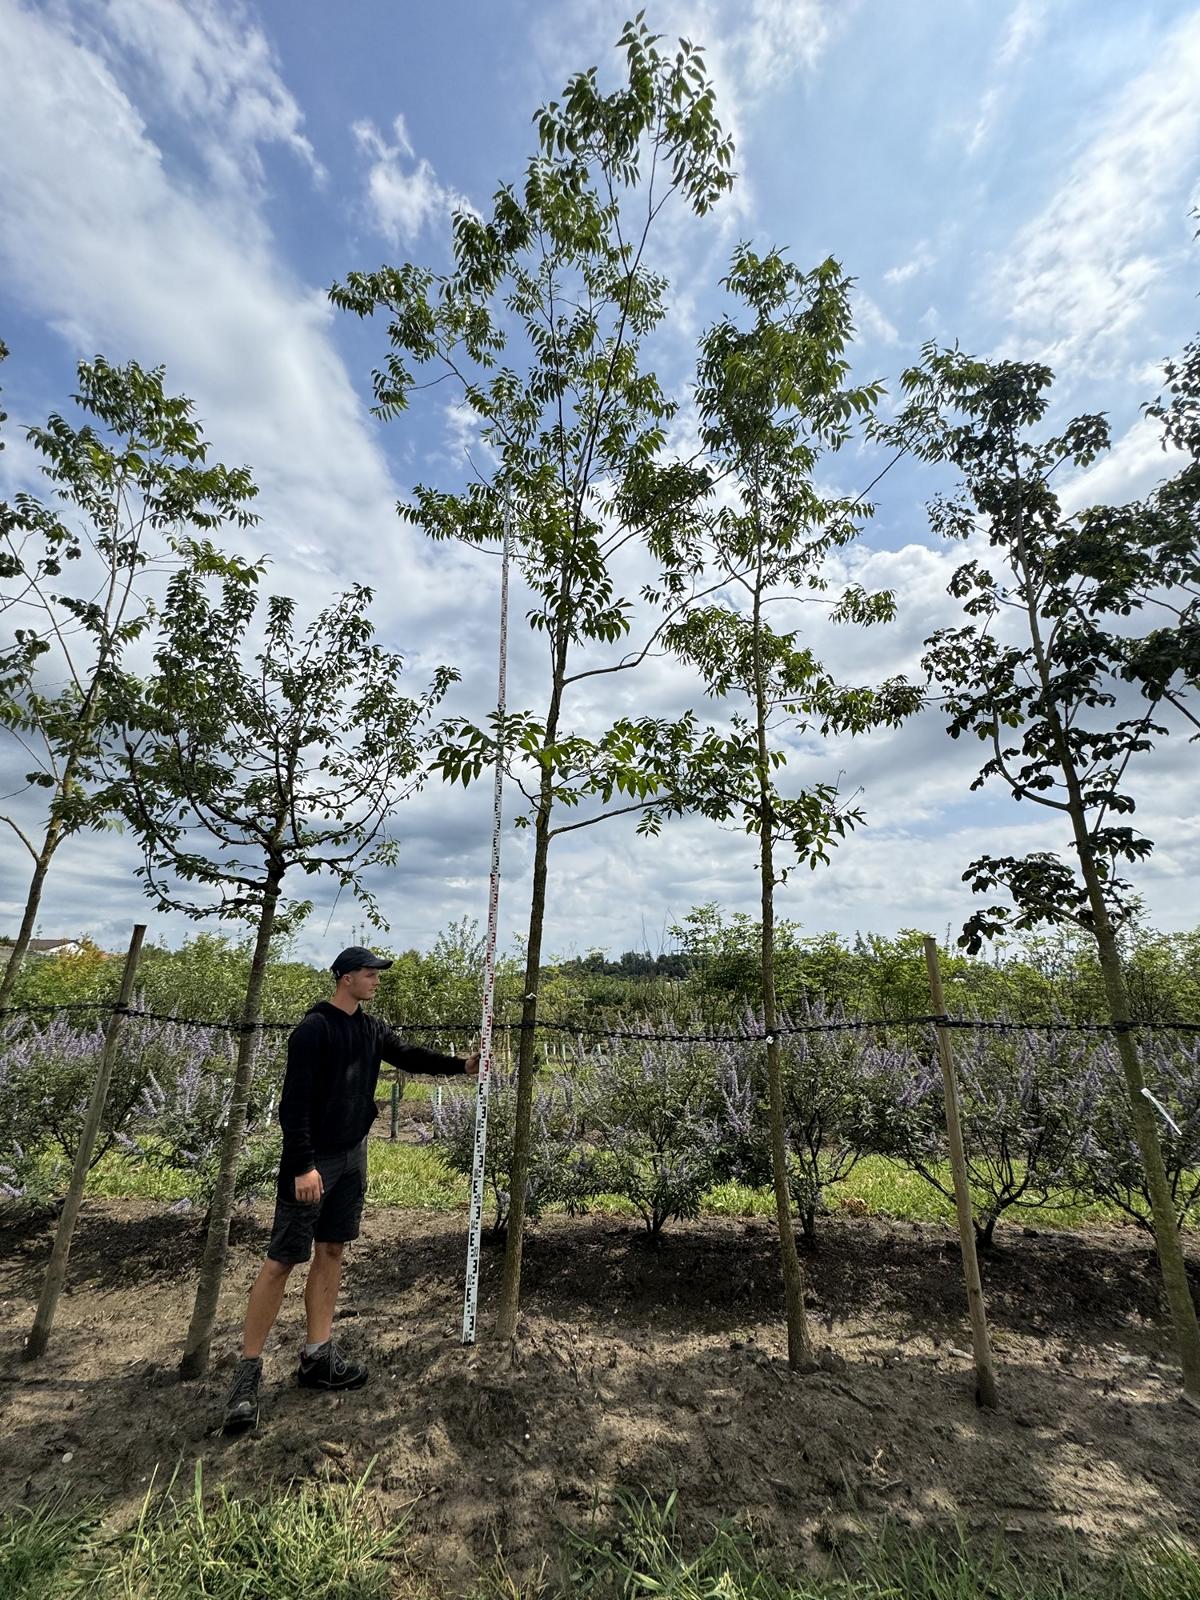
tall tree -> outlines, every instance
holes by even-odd
[[[724,482],[724,495],[708,517],[707,558],[723,584],[717,600],[691,608],[664,633],[667,644],[699,670],[709,695],[730,708],[728,730],[703,737],[685,768],[684,788],[693,807],[714,818],[739,820],[756,845],[761,897],[759,972],[765,1032],[772,1170],[787,1315],[789,1361],[794,1367],[813,1358],[804,1310],[804,1286],[793,1226],[781,1070],[776,974],[776,890],[796,864],[827,864],[831,847],[863,818],[860,810],[840,794],[837,780],[818,778],[801,787],[787,786],[788,755],[805,737],[853,733],[900,720],[917,706],[918,694],[900,679],[870,689],[837,685],[795,627],[779,629],[772,617],[796,618],[805,602],[831,605],[835,620],[865,625],[892,617],[892,596],[845,585],[831,602],[829,558],[856,536],[868,505],[821,495],[812,479],[819,459],[846,442],[855,419],[869,415],[880,391],[878,384],[851,385],[844,351],[852,334],[850,282],[832,259],[805,274],[776,251],[761,256],[743,245],[736,253],[725,286],[741,304],[708,332],[702,343],[696,395],[709,484]]]
[[[900,419],[927,460],[948,463],[961,474],[961,488],[931,505],[932,525],[945,535],[987,545],[987,552],[962,563],[949,585],[969,620],[927,640],[926,670],[941,691],[952,737],[971,732],[991,750],[972,787],[999,780],[1015,797],[1060,817],[1074,860],[1049,850],[977,858],[963,875],[975,891],[1006,890],[1009,900],[974,913],[962,939],[970,952],[1002,928],[1074,923],[1094,938],[1128,1094],[1128,1112],[1144,1166],[1160,1263],[1188,1398],[1200,1407],[1200,1336],[1153,1109],[1148,1099],[1118,934],[1134,910],[1125,868],[1148,858],[1154,843],[1125,821],[1136,809],[1130,773],[1170,728],[1162,719],[1172,704],[1194,723],[1187,699],[1197,680],[1197,596],[1200,574],[1196,347],[1184,367],[1172,369],[1173,394],[1152,410],[1165,421],[1167,441],[1191,452],[1183,471],[1139,503],[1064,515],[1051,480],[1064,465],[1087,467],[1110,445],[1107,421],[1098,415],[1076,416],[1055,433],[1043,428],[1053,375],[1044,365],[972,360],[960,352],[927,347],[922,364],[903,377],[911,399]]]
[[[368,612],[372,592],[358,585],[336,598],[306,627],[299,627],[292,598],[272,596],[259,617],[258,569],[229,573],[207,543],[196,543],[169,585],[159,629],[154,673],[130,716],[131,725],[113,792],[143,845],[145,890],[161,909],[251,923],[255,946],[243,1004],[233,1087],[194,1309],[180,1370],[185,1379],[200,1376],[207,1368],[253,1073],[265,971],[272,937],[293,929],[311,908],[304,901],[284,901],[284,879],[290,870],[309,877],[324,872],[355,893],[373,923],[384,925],[363,873],[395,859],[396,847],[384,824],[399,802],[424,776],[423,725],[455,674],[442,668],[426,693],[410,698],[400,694],[401,658],[375,642]],[[262,641],[249,659],[257,629]]]
[[[174,561],[175,543],[188,532],[211,531],[227,521],[244,528],[257,520],[245,507],[256,491],[246,469],[207,464],[207,447],[188,399],[164,392],[164,369],[144,370],[134,361],[118,368],[101,358],[79,364],[76,403],[89,419],[77,427],[57,414],[25,433],[55,491],[49,502],[21,492],[0,520],[0,608],[12,627],[0,645],[0,723],[29,765],[22,783],[44,797],[44,808],[33,827],[8,814],[0,817],[22,844],[32,868],[22,920],[0,980],[0,1005],[7,1003],[34,931],[47,875],[61,842],[78,830],[104,826],[111,813],[100,798],[97,757],[119,726],[120,687],[124,654],[151,624],[153,574]]]
[[[664,315],[666,282],[648,263],[654,228],[673,199],[703,215],[730,185],[732,148],[715,117],[713,93],[699,52],[685,42],[668,54],[639,19],[622,34],[626,80],[606,94],[593,67],[536,114],[539,145],[520,186],[501,187],[487,220],[465,212],[454,218],[454,270],[444,276],[412,265],[353,275],[333,290],[334,302],[359,314],[386,313],[391,349],[375,380],[377,411],[387,417],[406,407],[421,367],[452,383],[479,429],[495,470],[458,493],[418,485],[413,505],[400,510],[430,535],[494,547],[500,539],[503,504],[514,508],[514,558],[533,600],[527,621],[546,644],[546,709],[515,714],[503,728],[452,727],[440,762],[444,776],[470,782],[503,748],[522,760],[534,842],[508,1235],[496,1331],[504,1339],[515,1334],[521,1270],[540,969],[550,843],[555,836],[621,811],[639,811],[652,828],[655,797],[672,753],[691,738],[691,720],[624,719],[595,739],[571,731],[567,700],[583,677],[636,665],[644,649],[602,668],[588,648],[618,645],[629,632],[633,602],[616,592],[613,562],[629,541],[643,537],[664,574],[655,596],[679,601],[689,575],[668,521],[625,516],[625,489],[660,451],[675,405],[643,362],[643,343]],[[562,808],[587,812],[555,825]]]

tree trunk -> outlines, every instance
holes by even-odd
[[[1115,1037],[1129,1097],[1131,1120],[1145,1171],[1160,1269],[1174,1328],[1176,1348],[1181,1364],[1185,1396],[1200,1409],[1200,1323],[1188,1280],[1183,1243],[1163,1159],[1156,1114],[1144,1094],[1145,1081],[1137,1046],[1131,1032],[1120,1030]],[[1072,804],[1072,817],[1083,876],[1089,897],[1110,1019],[1116,1024],[1129,1023],[1130,1011],[1124,972],[1085,824]]]
[[[772,819],[766,728],[767,711],[760,643],[760,589],[756,589],[754,612],[754,659],[760,820],[761,924],[761,974],[768,1080],[772,1174],[785,1294],[789,1366],[795,1368],[813,1361],[814,1355],[804,1307],[804,1276],[795,1240],[788,1174],[774,967],[774,881]]]
[[[985,1223],[981,1225],[977,1219],[973,1219],[976,1244],[979,1251],[986,1253],[992,1249],[994,1242],[994,1233],[998,1217],[994,1215],[988,1217]]]
[[[45,835],[41,849],[36,859],[34,872],[29,887],[21,925],[0,982],[0,1007],[7,1005],[18,978],[25,955],[34,933],[45,881],[51,861],[61,839],[62,825],[58,818],[52,818]]]
[[[540,960],[545,907],[550,831],[550,774],[543,775],[542,792],[535,824],[535,850],[518,1057],[513,1151],[509,1179],[509,1201],[504,1260],[495,1332],[498,1339],[510,1341],[515,1337],[518,1314],[531,1134],[532,1104],[536,1057],[536,1030]]]
[[[256,1025],[261,1021],[265,973],[284,869],[273,863],[268,873],[244,1005],[230,1110],[223,1137],[217,1178],[209,1214],[208,1228],[191,1321],[179,1370],[181,1380],[200,1378],[207,1371],[223,1273],[226,1260],[237,1172],[245,1129],[247,1106],[259,1038]]]

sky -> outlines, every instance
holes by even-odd
[[[395,515],[417,482],[458,487],[470,441],[453,406],[437,393],[393,422],[371,416],[371,370],[385,355],[384,329],[333,309],[327,290],[350,271],[409,261],[445,267],[454,209],[485,209],[500,183],[517,179],[534,147],[532,115],[577,70],[594,65],[613,83],[626,7],[603,0],[448,0],[437,8],[382,0],[242,4],[209,0],[0,0],[0,337],[8,346],[0,495],[36,483],[36,463],[20,431],[67,405],[79,359],[165,364],[169,389],[192,397],[216,460],[249,465],[259,486],[260,526],[223,542],[271,561],[267,587],[294,595],[304,616],[352,581],[371,585],[380,641],[403,652],[416,684],[440,661],[460,668],[453,708],[482,719],[495,699],[498,599],[495,559],[426,541]],[[659,262],[671,277],[668,317],[654,344],[660,373],[684,402],[698,335],[723,310],[718,281],[738,241],[783,248],[802,267],[834,254],[856,280],[854,373],[889,387],[929,339],[1052,365],[1057,411],[1108,413],[1113,451],[1060,490],[1069,507],[1142,495],[1171,468],[1139,406],[1158,392],[1160,365],[1197,331],[1200,252],[1189,213],[1200,201],[1200,5],[1152,0],[667,0],[646,7],[652,28],[702,45],[737,152],[735,188],[702,223],[672,222]],[[928,713],[899,733],[793,750],[795,782],[833,776],[859,797],[868,824],[837,850],[831,868],[792,875],[779,892],[779,911],[809,934],[958,929],[973,909],[961,872],[977,854],[1063,846],[1057,819],[970,788],[977,756]],[[545,949],[552,955],[674,947],[670,927],[703,902],[753,912],[759,893],[750,841],[700,820],[684,820],[648,844],[620,821],[566,835],[553,848]],[[918,668],[923,639],[957,617],[945,585],[962,554],[928,529],[929,469],[905,460],[875,490],[876,515],[842,575],[895,592],[899,616],[889,629],[836,628],[806,614],[803,624],[832,669],[862,683]],[[428,947],[451,921],[486,918],[491,787],[448,790],[435,781],[394,818],[399,861],[373,879],[396,947]],[[149,910],[151,937],[177,943],[197,925],[147,908],[134,874],[136,845],[118,834],[83,834],[61,847],[42,902],[41,936],[86,934],[115,949]],[[1150,922],[1166,931],[1194,926],[1200,826],[1195,747],[1175,739],[1146,763],[1136,784],[1140,824],[1157,848],[1136,879]],[[573,726],[592,732],[615,710],[677,712],[698,701],[696,685],[676,664],[657,660],[569,706]],[[314,906],[296,949],[319,961],[364,927],[349,897],[306,881]],[[502,942],[526,925],[530,847],[509,793],[503,842]],[[541,708],[544,654],[512,606],[509,706]],[[0,847],[0,930],[16,928],[26,889],[25,859],[11,836]],[[835,461],[839,487],[864,487],[876,458],[853,447]],[[7,802],[22,822],[34,817],[28,795]],[[0,773],[25,770],[10,747]]]

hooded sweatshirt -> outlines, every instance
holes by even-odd
[[[283,1131],[281,1177],[292,1177],[312,1170],[317,1154],[349,1150],[367,1135],[377,1113],[374,1097],[382,1060],[411,1074],[452,1075],[466,1072],[464,1060],[405,1043],[385,1022],[360,1008],[350,1015],[325,1000],[311,1008],[289,1036],[287,1063],[278,1117]]]

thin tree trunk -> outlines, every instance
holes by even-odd
[[[772,815],[766,728],[767,711],[760,641],[760,586],[755,591],[753,635],[760,818],[761,925],[761,976],[766,1044],[773,1184],[785,1295],[789,1366],[793,1368],[812,1362],[814,1355],[804,1307],[804,1275],[796,1246],[788,1176],[774,962],[774,883]]]
[[[62,825],[58,818],[53,818],[48,826],[29,887],[22,921],[0,982],[0,1007],[7,1005],[16,983],[25,956],[34,933],[45,881],[51,861],[61,839]]]
[[[1129,1109],[1145,1173],[1160,1269],[1174,1328],[1176,1349],[1181,1363],[1185,1397],[1200,1409],[1200,1325],[1188,1278],[1182,1238],[1164,1162],[1155,1114],[1144,1094],[1145,1080],[1134,1035],[1120,1028],[1115,1037],[1129,1097]],[[1115,935],[1109,916],[1085,823],[1072,804],[1072,816],[1083,877],[1088,892],[1110,1018],[1116,1024],[1129,1023],[1130,1011],[1126,982]]]
[[[248,1100],[259,1038],[256,1025],[261,1021],[264,980],[284,869],[281,864],[272,864],[268,873],[243,1010],[230,1111],[224,1131],[217,1178],[209,1213],[208,1229],[191,1320],[179,1369],[181,1380],[200,1378],[207,1370],[228,1244],[238,1166],[244,1135]]]
[[[545,907],[550,831],[550,774],[545,774],[535,826],[535,848],[524,987],[518,1053],[514,1139],[509,1179],[509,1207],[505,1243],[505,1252],[496,1323],[496,1338],[511,1341],[515,1336],[518,1317],[527,1185],[529,1172],[533,1089],[535,1073],[539,970]]]
[[[72,1175],[63,1204],[33,1326],[23,1349],[24,1360],[36,1360],[44,1354],[53,1325],[56,1309],[65,1281],[74,1231],[105,1107],[124,1023],[124,1012],[133,996],[133,987],[146,926],[135,924],[125,963],[117,1004],[106,1025],[103,1052],[93,1085],[88,1107],[75,1156]]]

